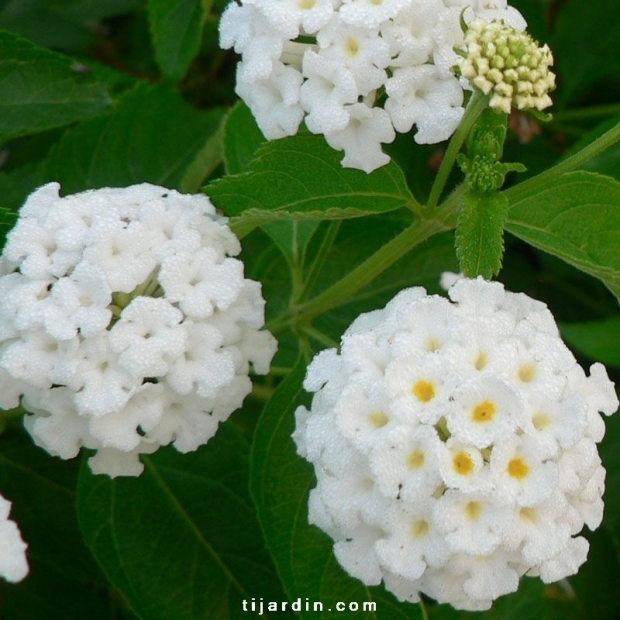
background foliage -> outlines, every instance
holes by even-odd
[[[403,287],[420,284],[437,293],[439,273],[458,268],[453,242],[459,189],[430,217],[424,208],[444,146],[416,146],[410,136],[400,136],[388,149],[394,161],[371,175],[341,168],[339,155],[309,133],[266,145],[246,108],[237,102],[234,92],[235,55],[217,49],[217,22],[225,0],[0,0],[0,232],[5,235],[26,195],[46,181],[60,181],[64,193],[147,181],[192,193],[204,187],[243,240],[247,276],[263,282],[269,325],[281,342],[272,373],[208,445],[185,457],[168,448],[145,458],[145,474],[136,480],[94,477],[81,459],[65,462],[46,456],[23,432],[19,410],[0,417],[0,492],[13,502],[13,514],[29,543],[30,575],[21,585],[0,584],[0,617],[6,620],[133,620],[243,619],[242,599],[322,601],[328,610],[337,601],[377,601],[377,612],[350,617],[388,619],[428,617],[437,620],[515,618],[614,620],[620,618],[617,581],[620,570],[620,416],[609,418],[601,453],[608,472],[605,521],[590,538],[590,559],[573,579],[549,586],[525,577],[518,593],[499,600],[490,612],[473,615],[429,602],[424,608],[399,603],[381,588],[369,589],[345,575],[334,560],[329,539],[307,523],[306,500],[314,479],[311,467],[296,456],[291,437],[294,405],[307,399],[300,386],[310,352],[336,344],[344,329],[358,313],[381,306]],[[620,122],[620,16],[616,0],[577,0],[514,0],[536,38],[549,43],[557,60],[558,84],[552,121],[546,125],[516,113],[510,120],[504,160],[525,163],[528,172],[508,177],[506,251],[499,279],[509,287],[547,302],[560,323],[563,335],[583,364],[603,360],[616,382],[620,375],[620,142],[588,158],[589,145]],[[301,618],[337,617],[334,612],[302,613]],[[463,180],[457,172],[450,177],[451,188]],[[276,617],[295,617],[287,610]]]

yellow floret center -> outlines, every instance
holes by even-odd
[[[384,426],[389,422],[389,418],[386,413],[382,412],[372,412],[368,417],[369,423],[376,428],[380,428]]]
[[[453,467],[455,472],[461,475],[468,475],[472,473],[474,469],[474,463],[471,457],[466,452],[462,451],[454,456],[453,463]]]
[[[530,468],[522,458],[518,457],[512,459],[508,464],[507,470],[510,476],[515,478],[518,480],[523,480],[528,474]]]
[[[419,401],[424,403],[428,402],[434,398],[436,394],[436,392],[434,384],[428,381],[424,380],[419,380],[412,389],[413,393]]]
[[[535,378],[536,374],[536,367],[533,363],[529,363],[524,365],[519,369],[518,376],[520,380],[525,383],[531,382]]]
[[[478,520],[482,512],[482,505],[477,501],[470,501],[465,505],[465,510],[467,517],[471,520]]]
[[[413,525],[411,529],[411,534],[413,538],[418,539],[424,538],[428,533],[430,529],[429,523],[425,520],[417,520]]]
[[[347,39],[345,47],[346,55],[350,57],[354,57],[358,54],[359,50],[359,44],[357,40],[351,37]]]
[[[476,422],[487,422],[491,421],[497,412],[497,408],[494,402],[489,400],[485,400],[477,405],[476,406],[473,411],[472,420]]]
[[[486,352],[482,351],[480,351],[477,357],[474,365],[477,371],[478,370],[482,370],[487,365],[488,361],[488,356]]]
[[[417,448],[407,456],[407,465],[410,470],[415,470],[420,468],[424,466],[425,462],[425,453]]]

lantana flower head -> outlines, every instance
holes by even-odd
[[[52,182],[33,193],[22,208],[15,228],[9,233],[0,264],[0,407],[7,409],[22,405],[29,413],[24,423],[38,445],[65,459],[75,457],[82,446],[98,451],[89,461],[94,472],[112,475],[138,475],[143,468],[138,456],[170,443],[184,453],[205,444],[251,390],[249,369],[266,374],[277,345],[274,338],[264,330],[264,304],[259,283],[244,278],[243,263],[235,257],[240,251],[239,241],[205,195],[187,195],[149,184],[93,190],[61,198],[58,184]]]
[[[314,395],[311,408],[298,407],[294,437],[299,454],[314,465],[317,483],[309,498],[309,519],[333,538],[335,556],[348,573],[371,586],[382,582],[400,600],[418,602],[422,593],[462,610],[487,610],[497,597],[515,591],[522,576],[538,576],[548,584],[575,573],[586,558],[589,543],[580,534],[584,526],[594,530],[602,521],[605,472],[595,446],[605,433],[600,413],[611,414],[619,407],[615,391],[602,364],[593,364],[587,377],[561,339],[553,317],[545,305],[526,296],[505,291],[502,284],[478,279],[458,279],[449,290],[449,298],[430,296],[421,287],[403,290],[383,309],[361,315],[344,333],[340,349],[320,352],[311,363],[303,386]]]
[[[311,2],[292,0],[241,0],[231,2],[221,18],[220,43],[223,48],[233,48],[241,57],[237,72],[237,92],[250,108],[266,138],[275,139],[296,134],[303,120],[311,132],[323,135],[334,149],[344,151],[343,165],[370,172],[388,162],[389,158],[382,150],[382,144],[393,142],[396,132],[405,133],[416,127],[415,141],[421,144],[437,143],[451,137],[463,114],[464,90],[472,88],[466,80],[459,80],[453,70],[459,58],[454,50],[465,43],[460,19],[501,21],[521,32],[527,25],[518,11],[502,0],[388,0],[379,3],[366,0],[318,0]]]

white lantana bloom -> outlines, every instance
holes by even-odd
[[[26,556],[27,544],[23,541],[18,527],[15,522],[9,519],[11,503],[0,495],[0,576],[10,582],[17,582],[22,580],[29,572],[29,568]]]
[[[225,10],[220,23],[220,45],[226,49],[233,48],[241,57],[237,73],[237,93],[250,108],[266,138],[272,140],[296,134],[303,120],[312,133],[324,135],[331,148],[345,152],[341,165],[369,172],[386,164],[390,158],[382,152],[382,145],[393,142],[396,132],[405,133],[416,127],[415,141],[421,144],[433,144],[449,139],[463,116],[464,90],[472,90],[466,79],[459,79],[453,70],[459,59],[455,49],[466,45],[460,20],[505,23],[522,32],[526,26],[524,18],[504,0],[335,0],[300,2],[296,0],[234,0]]]
[[[604,434],[600,412],[610,416],[620,404],[603,365],[594,363],[587,377],[561,339],[553,317],[545,305],[522,294],[507,293],[501,283],[453,277],[448,297],[428,296],[422,287],[403,290],[383,309],[361,315],[343,335],[341,348],[323,351],[311,362],[303,387],[314,394],[311,408],[298,407],[294,437],[299,454],[314,465],[318,483],[309,496],[309,520],[333,538],[336,558],[348,572],[368,585],[384,584],[401,601],[418,602],[422,593],[460,609],[485,610],[498,597],[516,590],[521,576],[539,576],[546,584],[574,574],[587,557],[588,543],[580,534],[584,525],[593,530],[601,523],[605,472],[595,446]]]
[[[94,190],[61,198],[58,184],[52,182],[33,193],[22,208],[18,222],[9,234],[0,264],[0,405],[6,409],[22,405],[29,413],[24,424],[38,445],[64,459],[75,457],[82,446],[98,452],[89,462],[93,471],[110,475],[139,475],[144,467],[138,458],[170,443],[184,453],[205,444],[251,391],[250,366],[259,374],[267,373],[277,345],[272,335],[259,329],[264,325],[264,304],[259,283],[244,278],[243,262],[234,257],[241,251],[239,241],[205,195],[190,196],[150,184]]]

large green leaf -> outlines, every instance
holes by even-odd
[[[610,178],[593,173],[579,171],[565,174],[533,192],[527,194],[511,204],[506,229],[527,242],[564,260],[585,272],[602,280],[616,296],[620,296],[620,194],[620,183]]]
[[[148,8],[149,20],[156,60],[165,76],[174,79],[182,78],[190,63],[199,51],[205,13],[203,0],[177,0],[173,2],[169,0],[148,0]]]
[[[620,367],[620,317],[612,317],[604,320],[575,323],[567,323],[561,324],[561,332],[564,339],[579,352],[594,360],[616,367]]]
[[[238,216],[236,226],[250,228],[275,219],[338,219],[387,212],[406,205],[413,207],[417,206],[400,169],[392,162],[369,175],[358,170],[343,168],[340,163],[340,154],[327,146],[320,136],[302,134],[270,142],[258,151],[249,172],[219,179],[206,189],[216,205],[228,216]]]
[[[118,105],[112,114],[85,122],[67,131],[60,142],[51,150],[47,164],[46,177],[61,182],[64,194],[107,186],[126,186],[134,183],[147,182],[177,189],[182,186],[184,177],[210,136],[216,133],[223,117],[223,111],[218,109],[201,112],[189,105],[172,86],[140,84],[120,98]]]
[[[420,607],[399,603],[381,587],[369,588],[344,573],[333,556],[330,539],[315,527],[308,524],[307,515],[308,492],[314,482],[312,467],[297,456],[291,435],[294,429],[294,409],[303,399],[301,386],[305,371],[305,364],[299,363],[276,391],[264,410],[256,430],[252,454],[251,490],[257,506],[259,518],[270,550],[275,561],[290,601],[301,601],[300,618],[312,620],[343,617],[343,611],[348,611],[348,617],[359,619],[413,620],[420,617]],[[352,615],[350,606],[339,610],[339,603],[356,603],[360,606]],[[364,603],[376,603],[375,610],[364,609]],[[322,611],[313,609],[315,601],[322,604]],[[305,608],[306,599],[309,603],[309,609]]]
[[[70,58],[39,47],[14,34],[0,31],[0,141],[6,139],[65,125],[103,112],[112,102],[104,86],[95,82],[81,70],[81,66]]]
[[[264,545],[247,490],[249,447],[239,431],[230,423],[221,426],[215,437],[205,446],[191,454],[183,455],[170,448],[160,450],[156,455],[144,457],[145,471],[139,478],[118,478],[113,480],[105,476],[94,476],[86,466],[81,470],[78,488],[78,516],[85,539],[110,580],[125,596],[133,610],[144,620],[231,620],[244,618],[243,603],[257,597],[277,601],[282,600],[283,594]],[[288,614],[278,614],[279,618],[290,618]]]
[[[12,502],[11,516],[17,523],[28,546],[30,572],[23,582],[10,585],[0,579],[0,617],[6,620],[45,618],[52,620],[80,620],[87,617],[92,620],[108,620],[121,617],[118,609],[124,606],[121,600],[108,592],[104,576],[83,543],[75,514],[75,504],[78,463],[54,458],[35,446],[26,434],[15,429],[4,433],[0,438],[0,493]]]

